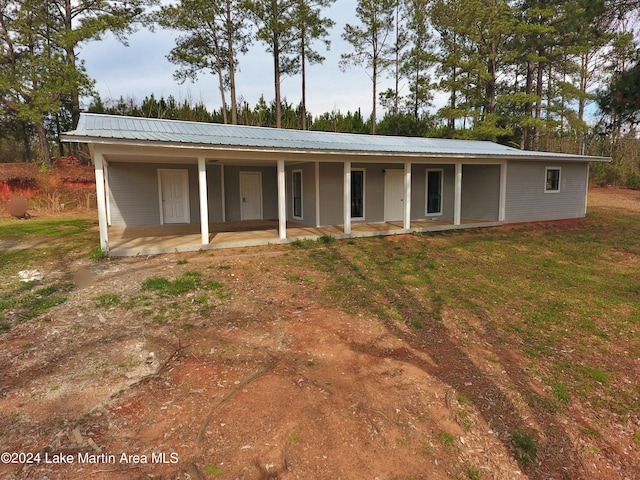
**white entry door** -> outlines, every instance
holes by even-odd
[[[188,170],[166,169],[158,169],[159,179],[161,224],[182,223],[190,223],[189,190]]]
[[[241,212],[241,220],[254,220],[263,218],[262,191],[261,172],[240,172],[240,190]]]
[[[384,189],[385,187],[384,200],[384,218],[385,222],[403,220],[404,216],[404,171],[397,169],[388,169],[385,174]]]

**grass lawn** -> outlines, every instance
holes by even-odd
[[[262,273],[286,265],[286,279],[294,297],[302,284],[315,286],[304,293],[323,305],[380,321],[380,326],[411,347],[428,355],[435,364],[424,369],[457,392],[459,404],[474,405],[497,432],[507,432],[513,455],[523,469],[534,468],[542,439],[546,442],[546,460],[559,462],[550,471],[562,471],[562,455],[549,456],[552,451],[560,452],[572,443],[560,424],[559,418],[586,418],[579,431],[594,441],[609,434],[614,424],[631,432],[632,444],[640,449],[640,384],[637,379],[640,344],[640,213],[607,212],[595,209],[584,220],[512,225],[494,228],[337,241],[327,238],[268,248],[273,255],[261,257]],[[0,289],[0,336],[19,323],[37,320],[51,308],[82,292],[67,281],[21,283],[14,277],[19,270],[53,265],[63,269],[66,262],[88,259],[98,242],[95,221],[84,218],[61,218],[20,222],[0,220],[0,240],[15,246],[30,242],[37,248],[0,250],[0,274],[5,281]],[[139,285],[144,296],[167,300],[175,317],[216,295],[224,299],[242,294],[235,282],[224,287],[210,279],[212,266],[202,267],[216,253],[200,252],[183,275],[172,280],[159,270]],[[94,305],[119,309],[135,300],[110,292],[92,300]],[[352,345],[353,350],[372,356],[401,355],[366,345]],[[525,422],[524,409],[533,413],[533,419]],[[537,432],[531,431],[531,422],[540,426]],[[195,328],[191,322],[181,328]],[[144,267],[145,258],[137,261]]]
[[[525,225],[494,229],[461,231],[413,237],[391,237],[338,242],[331,247],[300,251],[311,265],[329,273],[333,281],[325,290],[326,299],[352,312],[369,312],[387,323],[404,322],[412,326],[416,336],[428,336],[429,327],[455,328],[467,332],[469,342],[483,340],[520,353],[526,359],[528,373],[541,378],[555,393],[545,407],[552,411],[560,409],[575,396],[623,417],[640,408],[640,383],[624,381],[635,370],[640,350],[640,216],[593,214],[569,228],[560,223],[547,226]]]

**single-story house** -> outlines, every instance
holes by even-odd
[[[77,129],[62,135],[63,141],[87,143],[95,166],[101,247],[111,255],[130,255],[291,242],[296,239],[330,235],[337,238],[397,234],[583,217],[586,213],[589,161],[609,161],[603,157],[524,151],[491,142],[361,135],[91,114],[82,114]]]

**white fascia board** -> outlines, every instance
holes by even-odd
[[[341,161],[346,157],[352,157],[354,161],[359,161],[382,162],[392,160],[404,161],[411,158],[414,163],[431,163],[435,161],[454,164],[462,160],[469,162],[498,163],[504,160],[519,161],[534,161],[591,162],[612,162],[611,157],[596,157],[546,152],[526,152],[514,154],[492,153],[488,154],[460,153],[400,152],[335,149],[313,149],[258,147],[251,147],[240,145],[223,145],[152,141],[141,141],[100,137],[62,134],[61,140],[67,142],[75,142],[117,147],[155,148],[165,151],[173,151],[177,155],[184,155],[185,150],[192,150],[194,159],[203,155],[223,159],[221,154],[227,153],[230,157],[235,157],[240,154],[259,154],[267,156],[277,156],[281,159],[284,154],[287,160],[299,159],[301,155],[310,155],[322,157],[326,157],[324,161]]]

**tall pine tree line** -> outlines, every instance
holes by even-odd
[[[640,0],[354,0],[356,20],[338,31],[350,46],[342,53],[342,68],[361,68],[371,77],[371,118],[363,118],[360,113],[325,112],[315,117],[306,109],[308,64],[322,64],[334,22],[329,16],[333,0],[180,0],[151,9],[155,0],[53,0],[49,2],[0,0],[0,156],[3,161],[11,160],[9,152],[20,152],[19,159],[40,157],[47,162],[58,133],[75,125],[80,110],[79,97],[90,95],[92,84],[77,56],[77,46],[100,38],[109,30],[123,40],[142,17],[150,27],[177,30],[176,45],[166,56],[176,65],[175,79],[181,82],[212,74],[222,107],[211,113],[202,105],[188,105],[150,96],[139,105],[133,100],[111,102],[106,108],[97,97],[91,108],[119,113],[295,128],[494,140],[523,149],[612,154],[621,137],[635,134],[638,107],[633,92],[639,58],[632,15],[638,12]],[[236,78],[248,49],[264,48],[273,60],[272,93],[252,108],[237,90]],[[295,106],[282,97],[280,86],[285,75],[300,78],[300,103]],[[587,124],[598,105],[604,120],[597,128]],[[381,90],[384,81],[393,86]]]

